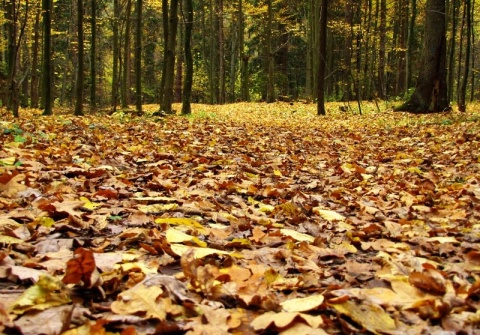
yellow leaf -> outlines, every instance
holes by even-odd
[[[179,243],[188,242],[190,241],[195,243],[199,246],[201,247],[205,247],[207,246],[206,242],[200,240],[196,237],[187,234],[182,232],[171,228],[166,231],[166,238],[169,243]]]
[[[46,227],[48,228],[52,227],[55,223],[55,222],[52,218],[48,217],[42,217],[39,221],[41,225]]]
[[[133,272],[138,272],[138,270],[145,274],[154,274],[158,273],[157,268],[149,268],[145,263],[139,262],[130,262],[132,263],[116,264],[115,264],[114,268],[117,269],[122,269],[120,270],[124,273]]]
[[[411,167],[407,168],[407,171],[411,173],[415,173],[420,175],[424,174],[422,173],[424,172],[417,167]]]
[[[63,305],[70,302],[69,292],[67,288],[59,279],[46,275],[42,275],[37,283],[25,290],[19,298],[14,302],[10,308],[10,311],[15,314],[22,314],[30,310],[44,310],[48,308]]]
[[[15,164],[16,158],[14,157],[10,157],[6,158],[0,159],[0,165],[11,166]]]
[[[156,286],[147,287],[142,284],[139,284],[130,289],[127,290],[118,295],[117,300],[111,304],[111,308],[112,312],[122,315],[137,315],[139,314],[147,318],[155,318],[162,321],[166,319],[167,312],[164,304],[160,303],[161,298],[163,291],[160,287]]]
[[[322,209],[319,207],[314,207],[313,210],[314,213],[319,215],[328,221],[341,221],[345,219],[346,218],[342,215],[334,211],[330,210],[326,210]]]
[[[335,304],[331,304],[338,312],[349,317],[371,332],[375,334],[389,333],[397,329],[394,319],[379,306],[375,304],[369,303],[367,301],[363,301],[357,304],[355,301],[349,300],[342,303]]]
[[[157,218],[154,222],[160,224],[165,223],[173,225],[178,225],[190,227],[199,228],[203,228],[205,227],[198,222],[192,219],[188,218]]]
[[[316,295],[312,295],[304,298],[300,298],[292,299],[280,303],[284,311],[289,312],[303,312],[308,311],[314,309],[318,307],[322,304],[324,300],[324,296],[320,294]]]
[[[312,242],[316,239],[314,237],[306,234],[300,233],[294,230],[288,229],[280,229],[280,232],[285,236],[289,236],[298,241],[302,242],[303,241]]]
[[[207,256],[215,254],[220,255],[227,255],[230,253],[225,251],[210,248],[206,248],[192,247],[181,244],[172,244],[171,247],[172,251],[179,256],[181,256],[186,252],[191,249],[195,250],[194,251],[194,257],[199,259]]]
[[[23,240],[13,237],[10,236],[0,235],[0,244],[7,244],[7,245],[11,244],[15,244],[22,243],[23,241]]]
[[[283,175],[280,170],[276,170],[275,168],[274,173],[274,175],[278,177],[283,177]]]
[[[89,210],[94,211],[95,210],[103,204],[99,203],[95,203],[91,202],[88,198],[82,197],[80,197],[80,200],[84,201],[86,203],[81,207]]]

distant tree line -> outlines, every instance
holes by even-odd
[[[412,95],[422,68],[420,61],[428,35],[428,6],[440,2],[444,9],[441,20],[445,22],[445,70],[447,103],[456,101],[462,110],[468,101],[478,98],[477,83],[480,45],[476,35],[480,25],[473,19],[480,13],[473,0],[254,0],[2,0],[0,11],[0,101],[17,115],[19,107],[41,108],[49,115],[53,106],[72,107],[79,116],[86,105],[96,108],[109,106],[125,108],[132,105],[141,113],[142,104],[153,103],[169,114],[173,102],[184,102],[183,113],[190,113],[190,102],[221,104],[240,101],[317,100],[319,92],[324,93],[320,101],[346,101],[372,99],[391,99],[406,100]]]

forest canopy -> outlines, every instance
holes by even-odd
[[[342,101],[382,99],[405,100],[412,94],[418,76],[425,30],[427,1],[407,0],[394,1],[378,0],[347,1],[343,0],[324,1],[328,17],[326,38],[322,41],[319,22],[323,6],[319,0],[197,0],[137,0],[85,0],[80,8],[77,1],[6,0],[2,2],[0,20],[0,77],[3,83],[0,99],[3,105],[17,103],[21,106],[44,107],[42,93],[48,88],[52,90],[50,98],[55,106],[73,106],[82,92],[81,103],[93,106],[122,106],[161,103],[165,95],[174,102],[181,102],[188,63],[191,58],[192,77],[191,101],[214,104],[230,103],[240,101],[315,100],[318,94],[319,44],[326,43],[324,86],[325,101]],[[475,88],[478,41],[474,38],[479,27],[472,18],[478,10],[470,1],[445,1],[447,93],[449,102],[471,100],[479,97]],[[49,53],[52,64],[49,73],[52,77],[46,89],[41,83],[45,75],[45,53]],[[45,22],[47,5],[53,5],[50,12],[51,38],[46,42]],[[189,25],[189,51],[187,56],[185,39]],[[188,5],[192,6],[192,16],[188,17]],[[173,18],[179,21],[172,27]],[[46,52],[45,43],[51,44]]]

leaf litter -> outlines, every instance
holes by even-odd
[[[232,334],[255,333],[304,334],[364,333],[368,334],[477,333],[480,326],[480,141],[478,117],[475,113],[410,116],[388,112],[353,115],[333,113],[323,118],[316,118],[313,105],[274,104],[197,105],[193,117],[155,118],[148,113],[141,117],[120,113],[77,118],[61,114],[49,118],[37,117],[38,111],[22,110],[26,117],[15,121],[4,113],[0,138],[0,331],[14,334]],[[11,129],[22,130],[21,140],[17,137]]]

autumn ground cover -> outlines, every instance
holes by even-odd
[[[3,110],[0,137],[0,331],[9,334],[256,334],[371,334],[479,334],[480,322],[480,112],[454,113],[415,116],[379,110],[365,103],[362,116],[338,112],[338,105],[329,104],[327,117],[316,117],[313,104],[274,104],[195,105],[193,116],[160,118],[151,115],[156,106],[146,106],[147,115],[140,117],[129,113],[93,114],[78,119],[59,109],[54,117],[39,117],[38,111],[22,110],[20,120],[14,120]]]

